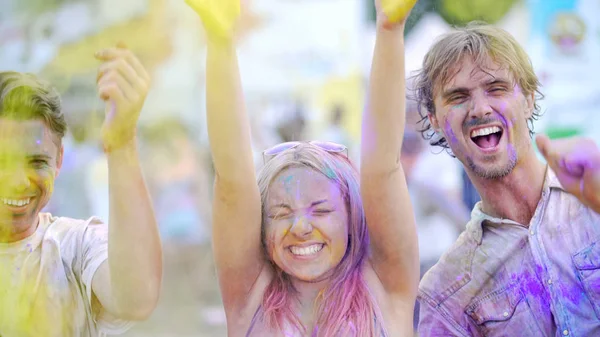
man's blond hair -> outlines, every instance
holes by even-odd
[[[533,136],[533,120],[537,120],[541,114],[537,100],[543,97],[539,90],[540,84],[532,65],[531,61],[525,51],[509,33],[497,27],[479,22],[473,22],[465,27],[456,29],[444,35],[433,45],[424,58],[423,67],[412,78],[414,97],[418,104],[418,108],[421,118],[423,136],[430,141],[430,145],[439,146],[448,149],[447,140],[434,132],[428,118],[428,114],[435,114],[435,107],[434,100],[437,93],[460,69],[458,65],[467,57],[471,58],[484,72],[486,63],[490,59],[500,67],[509,70],[514,80],[525,95],[535,94],[533,116],[527,121],[531,136]]]

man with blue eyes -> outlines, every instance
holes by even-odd
[[[108,161],[110,210],[108,225],[96,217],[81,220],[59,217],[41,211],[50,199],[63,159],[62,139],[67,130],[58,92],[52,86],[30,74],[14,72],[0,72],[0,336],[94,337],[109,334],[122,334],[136,321],[146,319],[157,305],[162,273],[161,246],[156,222],[139,163],[136,144],[135,127],[149,87],[149,76],[135,56],[122,45],[100,51],[95,57],[101,62],[97,76],[98,94],[106,103],[106,115],[102,130],[102,139]]]
[[[539,117],[539,83],[528,57],[512,36],[500,29],[488,25],[472,24],[446,35],[433,45],[424,60],[422,69],[415,77],[415,95],[425,119],[424,134],[431,144],[449,149],[464,166],[466,172],[481,196],[481,201],[475,205],[465,231],[434,267],[425,274],[419,287],[420,315],[419,331],[421,336],[514,336],[529,337],[552,336],[600,336],[600,151],[593,141],[581,137],[551,141],[545,136],[537,136],[535,140],[547,163],[538,160],[533,144],[533,121]]]

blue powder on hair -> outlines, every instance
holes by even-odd
[[[327,167],[323,173],[330,179],[335,179],[337,177],[333,170],[331,168]]]

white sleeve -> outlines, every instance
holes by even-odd
[[[82,241],[82,245],[80,250],[81,254],[82,267],[81,278],[82,285],[86,292],[86,297],[91,308],[92,304],[92,283],[94,275],[98,269],[108,258],[108,226],[102,222],[97,218],[93,217],[86,222],[86,226]],[[134,322],[119,319],[111,315],[106,311],[101,308],[95,312],[99,313],[94,318],[98,326],[100,332],[100,336],[113,335],[119,335],[124,333],[134,325]]]

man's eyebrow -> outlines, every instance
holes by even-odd
[[[496,84],[501,84],[509,86],[511,85],[511,81],[501,78],[495,78],[490,80],[485,83],[488,87],[489,86]]]
[[[465,87],[454,87],[456,88],[451,88],[446,90],[442,92],[442,96],[445,100],[455,94],[465,94],[469,93],[470,89]],[[512,82],[507,79],[501,78],[496,77],[486,82],[485,83],[486,86],[490,86],[496,84],[500,84],[510,86]]]
[[[467,93],[471,90],[465,87],[457,87],[455,88],[451,88],[444,91],[443,90],[442,97],[445,98],[445,99],[455,94],[460,93]]]

